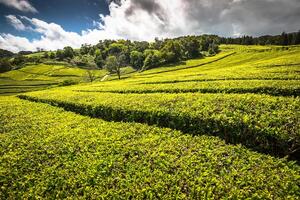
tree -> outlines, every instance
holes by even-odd
[[[27,60],[25,56],[21,55],[18,55],[13,59],[12,64],[15,66],[22,66]]]
[[[126,47],[122,44],[116,43],[114,43],[109,46],[109,50],[107,51],[109,51],[109,55],[115,56],[119,56],[122,52],[123,53]]]
[[[162,56],[166,63],[174,63],[180,61],[182,58],[182,47],[178,41],[169,40],[165,45],[161,51],[162,52]]]
[[[284,46],[288,45],[288,36],[284,31],[281,36],[282,44]]]
[[[55,59],[56,56],[54,52],[50,52],[49,58],[51,59]]]
[[[295,44],[300,44],[300,30],[297,32],[295,38],[296,36],[295,40]]]
[[[0,73],[2,73],[12,70],[12,68],[11,63],[10,63],[8,58],[2,58],[4,59],[0,59]]]
[[[105,63],[104,59],[103,58],[100,50],[98,48],[95,52],[95,59],[94,60],[98,68],[102,69],[104,67]]]
[[[47,58],[45,59],[49,58],[49,56],[48,52],[44,52],[43,58]]]
[[[74,52],[73,48],[69,46],[68,46],[64,48],[63,51],[63,57],[66,58],[72,59],[73,58],[75,53]]]
[[[86,75],[87,80],[92,83],[93,82],[97,79],[96,74],[91,70],[87,70]]]
[[[83,55],[89,54],[90,51],[92,47],[90,46],[92,45],[84,44],[83,44],[80,49],[80,54]]]
[[[218,44],[217,46],[214,42],[210,44],[209,47],[208,51],[210,55],[214,55],[219,51]]]
[[[185,43],[185,50],[186,50],[185,54],[186,54],[185,56],[189,59],[191,59],[199,57],[201,55],[200,50],[200,45],[197,39],[195,38],[189,38]]]
[[[121,55],[117,57],[115,56],[110,56],[107,58],[105,68],[111,73],[115,73],[117,74],[119,79],[121,79],[121,68],[126,66],[126,56],[123,54],[121,54]]]
[[[142,53],[138,51],[132,51],[130,55],[130,63],[133,68],[137,70],[141,70],[143,66],[144,62],[144,58],[143,53]]]
[[[56,53],[56,58],[61,61],[64,59],[64,54],[63,50],[57,50]]]

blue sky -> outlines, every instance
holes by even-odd
[[[67,31],[71,31],[80,33],[82,30],[89,29],[93,28],[93,21],[99,21],[99,14],[103,14],[105,15],[109,14],[108,3],[104,0],[31,0],[30,3],[38,12],[24,12],[12,7],[7,6],[3,4],[0,4],[0,22],[1,32],[22,36],[32,39],[40,35],[31,31],[19,31],[14,28],[7,20],[5,16],[10,15],[19,15],[24,16],[31,18],[37,18],[47,22],[53,22],[60,25]]]
[[[83,43],[95,44],[100,40],[107,39],[154,40],[154,37],[165,38],[197,34],[215,34],[234,37],[245,35],[259,36],[268,34],[272,35],[284,32],[294,32],[300,30],[300,0],[294,0],[0,0],[0,48],[16,52],[23,50],[29,50],[34,51],[39,48],[50,50],[61,49],[67,45],[78,49]]]

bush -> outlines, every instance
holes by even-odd
[[[63,82],[59,83],[59,86],[67,86],[74,85],[78,84],[78,82],[73,80],[64,80]]]

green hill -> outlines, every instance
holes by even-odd
[[[0,97],[0,119],[1,143],[0,148],[1,198],[50,198],[117,199],[121,198],[150,199],[293,199],[299,198],[300,172],[299,162],[300,148],[300,46],[254,46],[220,45],[221,52],[215,56],[185,61],[177,65],[164,66],[141,72],[127,71],[120,81],[114,74],[105,80],[33,92],[11,97]],[[43,82],[57,84],[64,80],[72,80],[81,81],[85,70],[60,66],[41,65],[28,67],[2,74],[3,87],[9,87],[8,81],[15,81],[21,84]],[[105,72],[98,70],[99,76],[104,76]]]
[[[0,95],[9,95],[36,90],[47,89],[47,88],[57,86],[61,84],[65,81],[73,82],[77,83],[82,82],[87,82],[88,80],[87,74],[86,74],[88,70],[75,67],[71,67],[63,65],[37,64],[39,65],[28,65],[22,68],[17,70],[13,70],[5,73],[0,74]],[[108,73],[104,70],[91,70],[91,71],[99,80]]]

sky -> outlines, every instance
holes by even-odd
[[[183,35],[206,34],[217,34],[221,36],[234,37],[245,35],[257,36],[270,34],[275,35],[284,32],[294,32],[300,30],[300,0],[0,0],[0,48],[15,52],[22,51],[34,51],[38,48],[49,50],[63,49],[66,45],[77,49],[83,44],[95,44],[100,40],[109,39],[152,40],[157,37],[162,38],[178,37]]]

